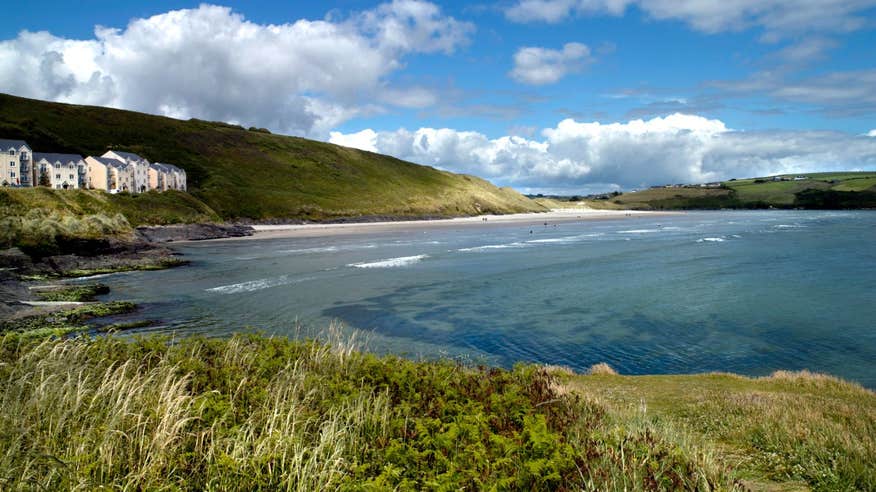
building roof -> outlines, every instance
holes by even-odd
[[[129,152],[120,151],[114,150],[110,150],[105,153],[104,156],[111,152],[128,160],[139,161],[145,161],[147,160],[137,154]]]
[[[104,165],[109,167],[113,167],[119,169],[124,169],[128,167],[128,164],[124,162],[112,158],[89,156],[89,158],[93,159]]]
[[[34,152],[33,155],[33,159],[35,162],[44,159],[51,163],[58,162],[66,163],[82,161],[83,159],[82,155],[73,154],[51,153],[38,153]]]
[[[179,172],[184,172],[182,169],[174,165],[165,163],[152,163],[151,165],[157,169],[159,169],[165,172],[170,172],[174,171]]]
[[[22,140],[0,139],[0,149],[4,149],[8,150],[13,148],[18,149],[23,146],[30,148],[26,142]]]

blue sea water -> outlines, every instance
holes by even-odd
[[[315,330],[335,321],[368,333],[369,349],[416,357],[449,356],[508,366],[520,361],[567,365],[582,371],[596,362],[606,362],[623,374],[730,372],[761,376],[777,369],[807,369],[834,374],[876,388],[876,212],[760,211],[754,212],[703,212],[543,225],[493,225],[320,238],[201,242],[176,246],[193,265],[165,271],[118,274],[101,279],[112,287],[112,298],[133,300],[144,306],[137,316],[160,321],[146,330],[221,335],[245,330],[295,336],[297,322]]]

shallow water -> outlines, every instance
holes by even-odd
[[[344,237],[206,242],[177,246],[193,265],[165,271],[118,274],[101,279],[112,287],[112,298],[133,300],[145,306],[138,315],[161,320],[157,326],[143,330],[224,334],[247,329],[294,336],[296,319],[308,327],[324,327],[333,319],[370,333],[370,349],[414,356],[459,356],[507,366],[519,361],[564,364],[580,370],[604,361],[626,374],[728,371],[760,376],[776,369],[807,369],[832,373],[876,388],[876,212],[763,211],[759,212],[696,212],[683,215],[569,223],[533,228],[517,224],[458,229],[436,229]]]

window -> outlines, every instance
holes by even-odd
[[[14,178],[16,175],[14,171],[10,173],[10,177]]]
[[[15,151],[14,149],[9,151],[9,155],[15,155]]]
[[[14,161],[10,161],[9,165],[11,166],[15,166],[15,162]]]
[[[69,177],[69,179],[72,179],[70,180],[74,179],[74,175],[72,174],[70,174]]]
[[[55,177],[56,180],[60,180],[61,179],[61,175],[60,174],[56,174]]]

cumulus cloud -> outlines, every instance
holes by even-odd
[[[256,24],[226,7],[203,5],[195,9],[177,10],[130,22],[124,29],[97,27],[93,39],[77,40],[61,38],[46,32],[23,32],[13,39],[0,42],[0,87],[13,94],[56,101],[103,105],[185,118],[192,116],[261,126],[288,133],[315,136],[327,135],[328,130],[351,118],[382,111],[380,104],[407,107],[424,107],[434,103],[435,95],[421,87],[396,88],[386,82],[388,75],[402,67],[404,56],[412,52],[449,53],[466,43],[474,25],[443,15],[437,5],[419,0],[395,0],[340,20],[300,21],[276,25]]]
[[[870,130],[867,134],[868,137],[876,137],[876,129],[872,129],[874,130]]]
[[[626,189],[665,183],[694,183],[741,177],[828,170],[876,168],[876,141],[870,138],[837,132],[815,131],[748,132],[729,129],[722,121],[694,115],[674,114],[666,117],[606,124],[565,119],[553,127],[542,130],[540,139],[508,136],[492,139],[480,133],[450,129],[423,128],[413,131],[404,129],[377,132],[369,129],[349,134],[332,132],[330,142],[388,154],[404,159],[453,171],[475,174],[529,192],[555,192],[578,193],[620,187]]]
[[[876,6],[875,0],[732,0],[710,1],[644,0],[519,0],[505,11],[507,19],[518,22],[558,22],[574,15],[587,15],[598,14],[621,15],[630,7],[635,6],[652,19],[683,21],[696,30],[710,33],[739,30],[753,26],[762,27],[766,32],[767,37],[781,37],[788,33],[808,31],[833,32],[851,32],[866,25],[866,11]]]
[[[592,61],[590,49],[584,44],[572,42],[564,45],[561,50],[556,50],[538,47],[525,47],[518,49],[514,56],[514,67],[509,74],[516,81],[527,84],[540,85],[555,83],[569,73],[580,71],[586,65]]]

